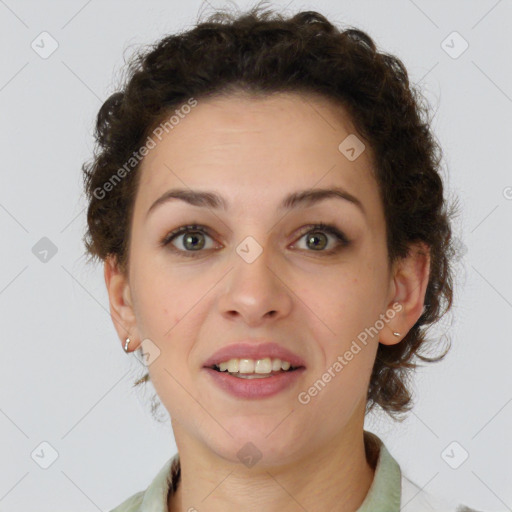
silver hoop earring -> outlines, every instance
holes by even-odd
[[[126,338],[125,344],[124,346],[124,350],[127,354],[129,352],[128,347],[129,344],[131,340],[129,339],[131,338]]]
[[[399,337],[402,335],[398,332],[393,332],[393,335]]]

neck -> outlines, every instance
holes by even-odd
[[[241,510],[255,512],[264,509],[269,512],[316,510],[336,510],[340,512],[356,512],[363,502],[373,481],[376,461],[376,452],[366,445],[362,429],[344,432],[343,438],[338,438],[288,465],[261,467],[257,464],[251,468],[231,463],[210,453],[210,457],[205,453],[198,454],[195,446],[187,442],[178,444],[180,457],[181,475],[177,491],[168,497],[168,512],[183,512],[201,509],[207,507],[210,512],[232,512]],[[183,432],[178,428],[175,434],[177,440]]]

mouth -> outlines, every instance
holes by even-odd
[[[268,374],[261,375],[253,374],[244,374],[237,372],[229,373],[208,367],[203,369],[205,372],[210,383],[218,390],[237,399],[249,400],[269,398],[286,392],[290,392],[295,388],[295,394],[298,394],[301,375],[305,371],[304,367],[275,372]],[[299,388],[304,388],[303,383]]]
[[[241,341],[237,343],[225,346],[213,354],[208,360],[203,363],[203,369],[209,381],[216,389],[239,399],[258,399],[267,398],[298,386],[300,377],[305,370],[305,362],[301,357],[278,343],[253,338]]]
[[[305,367],[301,365],[295,366],[288,361],[277,358],[266,357],[261,359],[241,359],[235,358],[205,367],[220,373],[224,373],[236,378],[249,379],[267,379],[274,376],[296,371]]]

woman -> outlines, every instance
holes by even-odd
[[[406,478],[380,438],[363,429],[365,415],[377,404],[395,419],[411,408],[411,394],[405,383],[416,357],[431,362],[419,353],[429,342],[423,328],[437,321],[452,304],[451,211],[445,201],[439,169],[440,156],[417,92],[410,86],[405,68],[397,58],[378,52],[370,36],[356,29],[341,31],[317,12],[302,12],[290,18],[257,8],[237,17],[221,12],[187,32],[166,37],[132,62],[126,86],[107,100],[98,114],[96,136],[100,151],[83,169],[89,202],[86,247],[91,256],[103,261],[112,318],[125,352],[137,351],[149,371],[137,384],[151,380],[170,417],[179,454],[170,458],[148,488],[126,499],[115,511],[338,510],[346,512],[431,510],[435,499]]]

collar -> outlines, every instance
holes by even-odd
[[[380,438],[376,435],[368,431],[364,431],[364,440],[367,459],[375,470],[373,482],[363,502],[356,512],[399,512],[401,495],[401,471],[399,465],[389,452]],[[177,453],[167,461],[142,495],[139,509],[127,508],[116,509],[112,512],[132,511],[137,512],[172,512],[167,510],[167,503],[168,493],[176,491],[180,478],[180,469],[179,454]],[[139,500],[142,494],[138,493]]]
[[[376,435],[368,431],[364,431],[364,439],[367,459],[374,468],[375,472],[373,481],[363,502],[356,512],[399,512],[400,508],[401,494],[401,471],[399,465],[389,452],[380,438]]]

